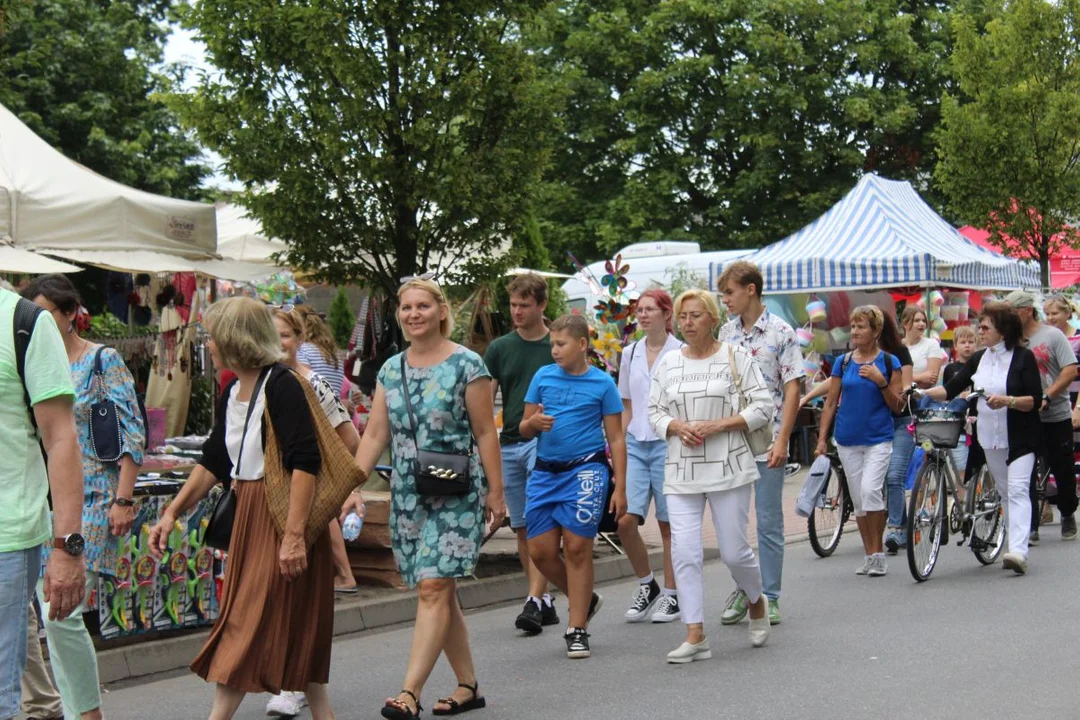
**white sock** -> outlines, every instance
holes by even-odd
[[[654,580],[654,573],[650,572],[647,576],[638,578],[639,584],[646,585],[651,584]]]
[[[544,605],[549,606],[553,606],[553,597],[548,593],[544,593],[542,599]]]
[[[662,595],[672,597],[677,597],[677,589],[668,588],[664,587],[662,590]]]

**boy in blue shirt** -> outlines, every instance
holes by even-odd
[[[545,577],[568,596],[570,623],[565,635],[568,658],[590,657],[588,622],[600,608],[603,598],[593,591],[593,544],[605,507],[612,470],[608,466],[605,446],[610,448],[615,487],[609,508],[619,519],[627,510],[625,487],[626,450],[622,424],[622,401],[614,381],[605,373],[587,364],[589,332],[587,321],[577,314],[558,318],[550,328],[551,351],[555,364],[537,370],[526,393],[521,435],[528,440],[539,435],[536,464],[526,488],[526,531],[531,559]],[[565,562],[559,555],[561,541]]]

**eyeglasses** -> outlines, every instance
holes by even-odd
[[[292,312],[295,308],[294,304],[290,303],[286,303],[282,304],[268,304],[268,308],[274,310],[280,310],[286,313]]]
[[[434,280],[438,277],[436,272],[426,272],[421,274],[404,276],[399,279],[401,284],[405,284],[417,280]]]
[[[648,315],[657,314],[661,312],[659,308],[655,307],[637,307],[635,311],[636,315]]]

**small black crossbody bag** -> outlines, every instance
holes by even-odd
[[[415,473],[417,494],[428,496],[458,496],[467,494],[472,486],[470,475],[471,452],[466,454],[441,452],[421,449],[416,438],[417,423],[412,407],[407,372],[406,354],[402,352],[400,356],[402,381],[402,390],[409,419],[409,430],[417,449],[416,469]]]

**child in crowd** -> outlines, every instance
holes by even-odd
[[[958,371],[963,367],[978,348],[977,336],[974,329],[970,325],[958,326],[954,331],[953,344],[953,351],[954,361],[944,367],[942,377],[943,383],[947,384]],[[966,485],[967,475],[966,470],[969,463],[970,448],[968,438],[969,432],[960,438],[957,447],[950,451],[957,470]],[[965,490],[962,486],[957,491],[957,501],[962,502]],[[983,460],[980,452],[977,459],[978,464],[982,464]],[[970,415],[974,416],[974,410]]]
[[[556,364],[539,368],[528,387],[520,430],[526,440],[539,436],[536,465],[526,487],[525,521],[530,557],[542,574],[568,597],[570,621],[565,636],[568,658],[590,657],[588,622],[601,607],[602,597],[593,591],[593,543],[606,506],[619,519],[627,510],[625,487],[626,449],[621,417],[623,406],[616,384],[608,375],[588,364],[589,328],[586,320],[578,315],[567,315],[552,323],[550,335],[552,356]],[[609,503],[606,499],[613,469],[615,488]],[[605,452],[605,443],[610,450],[611,467]],[[560,541],[565,561],[560,557]]]

